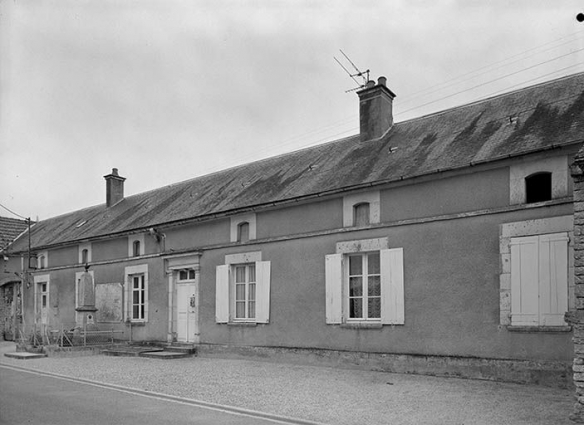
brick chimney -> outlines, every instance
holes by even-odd
[[[121,201],[124,197],[124,182],[126,179],[118,175],[118,169],[113,167],[112,173],[105,176],[104,177],[106,181],[106,203],[107,207],[111,207]]]
[[[372,81],[368,81],[364,88],[357,93],[359,96],[360,118],[360,141],[365,141],[379,138],[385,134],[393,125],[392,104],[396,95],[386,87],[386,77],[379,77],[377,85]]]

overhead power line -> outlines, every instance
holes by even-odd
[[[22,216],[11,210],[5,206],[1,204],[0,203],[0,207],[4,208],[7,211],[16,216],[25,220],[27,220],[27,218]]]

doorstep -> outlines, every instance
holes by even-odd
[[[22,360],[26,360],[42,358],[47,357],[47,355],[43,353],[18,352],[15,352],[11,353],[6,353],[4,354],[6,357],[18,359]]]

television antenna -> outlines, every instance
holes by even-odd
[[[369,76],[370,70],[368,69],[365,71],[360,71],[359,69],[347,55],[340,49],[339,50],[344,57],[356,71],[356,73],[351,73],[337,58],[333,56],[335,60],[341,67],[353,80],[358,86],[358,87],[347,90],[344,92],[349,92],[353,91],[358,90],[366,86],[366,85],[369,80]],[[360,77],[364,80],[362,84],[358,81],[356,77]]]

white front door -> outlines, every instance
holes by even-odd
[[[177,291],[177,340],[180,342],[196,342],[196,338],[198,334],[197,323],[197,307],[196,286],[194,282],[189,283],[181,283],[176,285]]]

